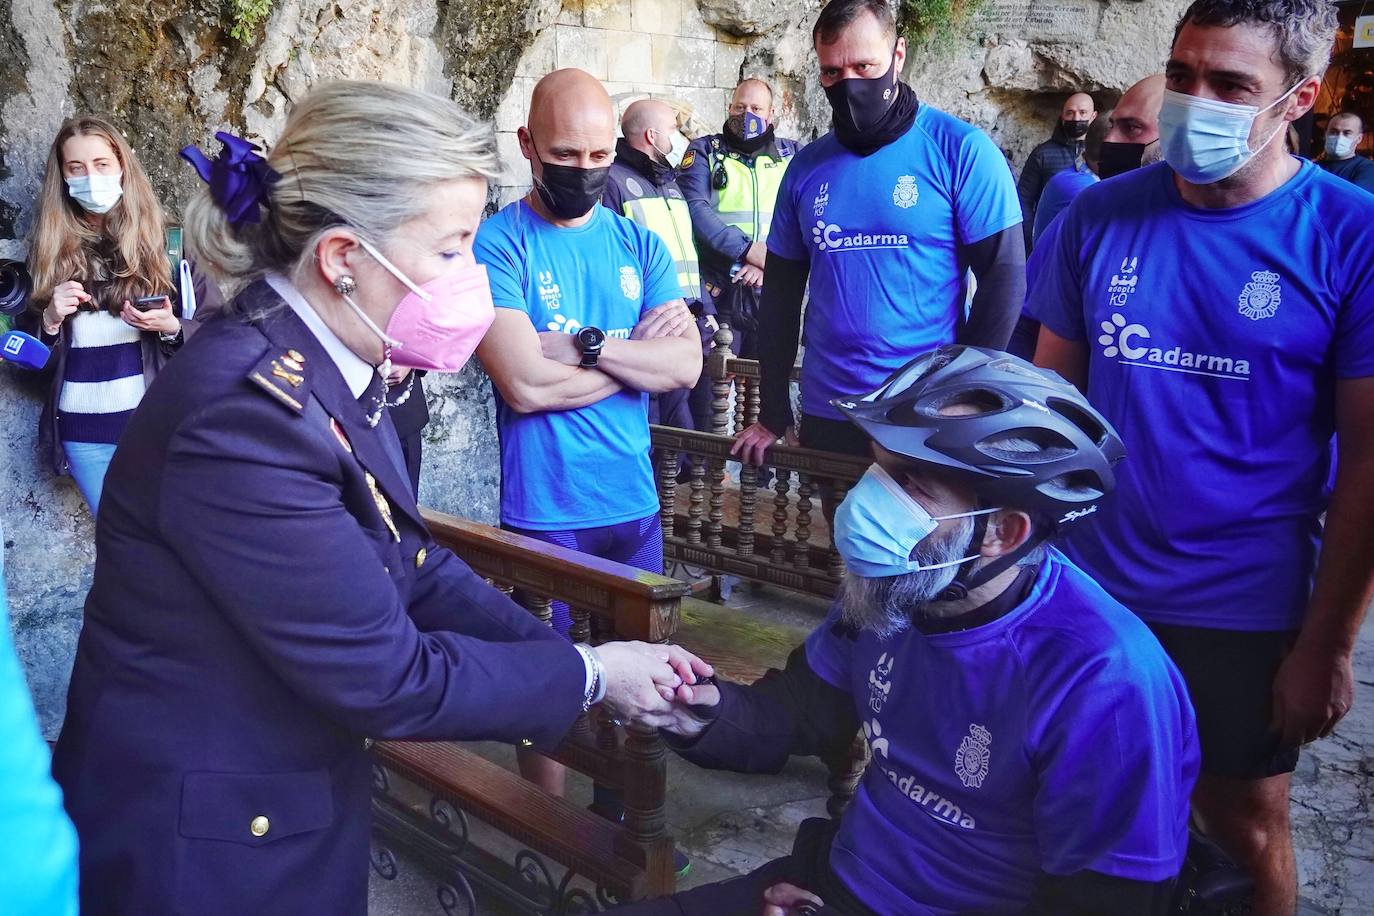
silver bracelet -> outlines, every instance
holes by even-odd
[[[592,672],[592,678],[585,691],[582,707],[583,712],[604,699],[606,691],[606,674],[604,666],[594,648],[585,644],[575,644],[575,647],[580,653]]]

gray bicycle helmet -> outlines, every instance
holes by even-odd
[[[1113,466],[1125,456],[1124,445],[1110,423],[1070,384],[1057,374],[1001,351],[961,345],[946,345],[913,359],[875,391],[859,398],[835,400],[831,403],[884,448],[900,456],[952,470],[968,477],[982,503],[988,507],[1009,507],[1039,513],[1064,526],[1090,515],[1115,485]],[[960,414],[943,413],[952,405],[962,405]]]

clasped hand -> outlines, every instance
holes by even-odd
[[[605,643],[596,649],[607,676],[604,702],[617,717],[655,728],[664,728],[679,734],[694,735],[704,728],[705,721],[692,714],[691,706],[713,705],[720,700],[716,686],[697,683],[700,678],[714,676],[714,670],[711,665],[679,646],[636,642]]]

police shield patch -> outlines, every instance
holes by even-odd
[[[695,161],[697,151],[689,149],[684,155],[679,165],[679,170],[685,170],[691,168]]]

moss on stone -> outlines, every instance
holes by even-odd
[[[536,34],[528,25],[533,3],[504,0],[436,0],[438,19],[435,40],[445,61],[446,74],[453,79],[453,98],[468,111],[483,119],[492,119],[502,98],[512,83],[520,56]]]

